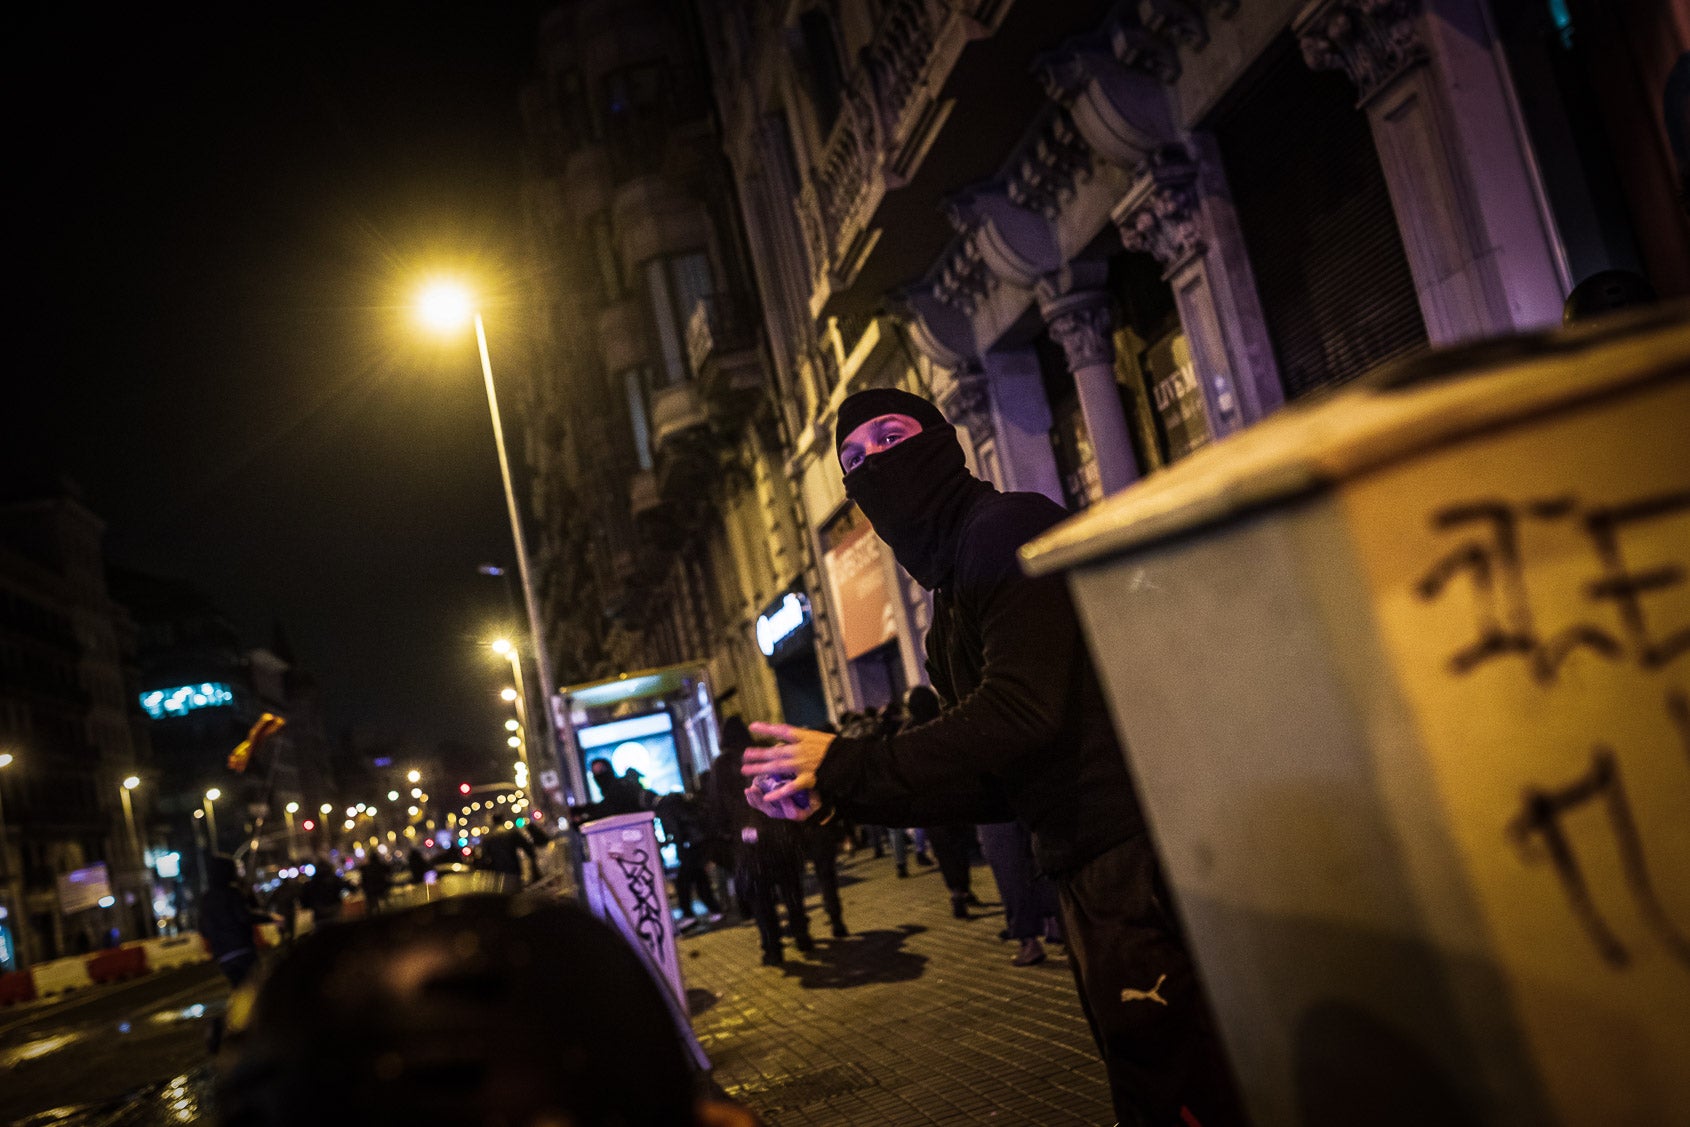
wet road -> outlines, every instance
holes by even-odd
[[[59,1002],[0,1011],[0,1122],[38,1127],[138,1127],[145,1125],[209,1123],[210,1072],[205,1039],[208,1019],[223,1010],[228,993],[224,978],[211,963],[162,972],[131,981],[75,992]]]

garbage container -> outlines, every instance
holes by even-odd
[[[1678,306],[1569,332],[1435,354],[1263,422],[1104,502],[1022,549],[1029,573],[1066,573],[1230,1055],[1260,1124],[1690,1124],[1690,340],[1690,310]]]

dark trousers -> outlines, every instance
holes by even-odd
[[[925,828],[928,841],[945,885],[953,896],[965,896],[971,892],[971,852],[976,830],[971,824],[950,824]]]
[[[785,908],[788,931],[795,940],[809,939],[809,923],[803,895],[803,858],[797,853],[782,849],[766,850],[752,846],[751,855],[742,859],[736,870],[736,883],[743,888],[759,933],[761,947],[766,954],[782,950],[780,922],[777,913],[777,901]]]
[[[684,843],[678,846],[678,866],[674,880],[676,897],[683,916],[690,919],[695,917],[694,897],[705,906],[707,912],[718,915],[722,910],[714,892],[706,866],[704,849],[697,845]]]
[[[1185,944],[1149,840],[1142,834],[1111,849],[1058,880],[1060,904],[1068,935],[1070,961],[1084,1010],[1107,1069],[1114,1107],[1122,1127],[1184,1127],[1183,1107],[1204,1127],[1232,1127],[1246,1123],[1194,965]]]
[[[811,827],[807,825],[803,827],[805,855],[815,872],[824,909],[830,922],[837,925],[844,924],[837,866],[837,854],[842,834],[831,825]]]
[[[1032,854],[1030,834],[1021,822],[982,824],[977,828],[982,851],[990,867],[1005,909],[1006,926],[1011,938],[1019,940],[1041,937],[1045,933],[1044,920],[1058,913],[1056,888],[1050,878],[1039,873]]]

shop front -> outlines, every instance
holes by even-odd
[[[848,503],[822,530],[823,558],[837,624],[836,629],[849,673],[850,707],[855,709],[878,708],[901,697],[912,681],[898,624],[906,616],[898,588],[898,570],[885,546],[856,505]]]
[[[782,714],[787,723],[816,729],[829,721],[827,701],[816,653],[813,615],[808,597],[796,588],[785,593],[760,613],[755,623],[755,638],[758,649],[767,661],[774,676]]]

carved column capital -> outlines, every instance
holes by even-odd
[[[954,373],[939,396],[941,409],[947,418],[973,432],[980,432],[983,423],[989,422],[989,394],[987,377],[976,369],[966,369]]]
[[[1040,302],[1041,312],[1052,337],[1063,349],[1072,372],[1089,366],[1113,364],[1113,318],[1108,294],[1100,290],[1083,290]]]
[[[1206,249],[1199,220],[1196,165],[1180,150],[1167,150],[1147,164],[1112,215],[1127,250],[1151,254],[1164,268],[1164,277],[1169,277]]]
[[[1299,11],[1292,25],[1306,63],[1312,68],[1342,70],[1359,91],[1358,104],[1365,105],[1406,72],[1426,61],[1429,55],[1419,33],[1420,0],[1316,0]]]

